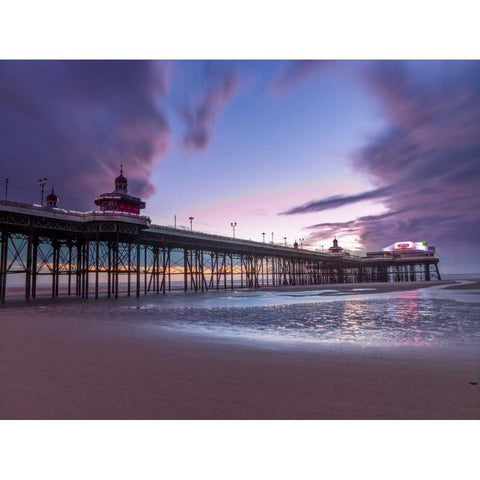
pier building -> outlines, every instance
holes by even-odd
[[[98,207],[99,205],[101,211],[107,211],[122,212],[136,214],[140,214],[140,210],[145,208],[146,204],[140,198],[132,196],[128,194],[128,180],[123,174],[123,164],[120,169],[120,175],[116,177],[114,182],[115,188],[113,192],[101,194],[101,195],[93,201]]]

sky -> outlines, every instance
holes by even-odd
[[[263,240],[291,244],[296,240],[313,249],[329,248],[335,235],[343,247],[358,251],[377,250],[399,240],[426,241],[438,249],[441,271],[452,273],[480,272],[479,238],[480,230],[480,61],[175,61],[0,61],[0,186],[9,178],[8,200],[40,203],[39,178],[48,177],[47,192],[54,186],[62,208],[85,211],[94,209],[93,198],[112,189],[121,164],[129,183],[129,192],[147,201],[145,212],[157,224],[181,226],[189,228],[189,216],[193,216],[193,229],[231,236],[231,222],[236,222],[236,237]]]

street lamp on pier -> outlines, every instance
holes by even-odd
[[[43,207],[44,190],[46,183],[47,185],[48,179],[46,178],[42,178],[38,180],[38,183],[41,188],[41,206]]]
[[[300,243],[300,248],[304,249],[303,248],[303,243],[305,239],[303,238],[301,238],[299,239]]]
[[[191,231],[193,231],[193,227],[192,224],[194,217],[192,216],[189,217],[190,223]]]
[[[233,239],[235,239],[235,229],[237,225],[237,222],[231,222],[231,226],[233,231]]]
[[[284,241],[284,246],[287,246],[286,239],[287,241],[287,237],[283,237]]]
[[[263,243],[265,243],[265,232],[262,232],[263,239]]]
[[[271,243],[274,244],[274,232],[271,232],[271,239],[272,237]]]

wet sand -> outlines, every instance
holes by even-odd
[[[347,347],[304,347],[241,343],[180,333],[160,328],[153,332],[134,322],[85,312],[76,314],[69,309],[52,314],[39,314],[38,307],[17,307],[0,309],[0,419],[479,419],[479,352],[470,350],[457,351],[433,348],[419,348],[414,350]]]
[[[480,289],[480,280],[472,280],[471,283],[466,284],[454,285],[446,287],[447,289],[460,290],[476,290]]]
[[[356,283],[334,284],[287,286],[271,286],[252,289],[246,288],[234,287],[233,291],[250,292],[259,292],[266,291],[282,292],[335,290],[347,294],[364,294],[390,292],[411,290],[441,285],[454,285],[455,281],[447,280],[445,281],[413,282],[396,282]],[[7,304],[11,306],[16,304],[21,306],[25,304],[24,287],[7,287]],[[47,286],[37,286],[37,298],[29,300],[31,304],[47,304],[52,301],[51,297],[51,287]],[[86,301],[74,295],[67,296],[65,289],[60,289],[60,296],[52,300],[56,303],[61,302],[72,302],[76,301],[82,303]],[[135,294],[133,291],[130,297],[126,296],[126,285],[120,285],[120,289],[119,300],[135,299]],[[102,284],[101,291],[100,300],[107,300],[107,296],[103,291],[106,286]],[[142,289],[141,298],[155,297],[157,294],[150,292],[145,296]],[[171,291],[177,294],[184,291],[180,289],[176,289]],[[91,291],[89,301],[96,301]],[[231,290],[218,289],[219,293]],[[218,290],[212,289],[209,293],[214,293]],[[107,301],[116,301],[113,297]],[[203,292],[196,292],[198,296]],[[189,290],[188,293],[194,293]]]
[[[389,292],[411,290],[441,285],[446,285],[453,284],[455,281],[445,280],[444,281],[412,282],[383,282],[361,283],[327,284],[308,286],[304,285],[275,287],[262,287],[254,290],[257,291],[293,291],[316,290],[335,290],[347,293],[355,294],[360,293],[364,294]]]

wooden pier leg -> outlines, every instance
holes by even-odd
[[[31,301],[30,300],[31,294],[31,286],[32,264],[32,251],[33,235],[31,231],[28,236],[27,251],[26,267],[25,288],[25,297],[27,302]]]
[[[32,290],[31,294],[32,298],[36,298],[36,291],[37,273],[38,251],[38,238],[34,238],[33,242],[32,263]]]
[[[115,266],[114,264],[115,280],[115,299],[118,299],[119,291],[119,236],[117,231],[115,242],[114,258]]]
[[[55,280],[55,297],[58,297],[59,293],[59,289],[60,269],[60,256],[61,246],[59,243],[57,250],[57,262],[56,260],[57,266],[57,272]]]
[[[127,296],[130,297],[131,293],[131,243],[129,240],[128,247],[128,252],[127,250],[128,258],[128,262],[127,281]]]
[[[224,251],[223,258],[223,266],[224,286],[224,290],[227,290],[227,275],[226,258],[226,254]]]
[[[168,290],[170,293],[171,289],[171,248],[167,248],[167,260],[168,278]]]
[[[245,287],[244,286],[243,280],[243,276],[244,258],[242,254],[240,257],[240,268],[241,284],[241,288]]]
[[[55,296],[55,291],[56,277],[58,269],[57,258],[57,254],[56,256],[58,245],[57,247],[57,242],[54,240],[52,244],[52,278],[51,293],[51,297],[54,298]]]
[[[215,259],[216,271],[216,289],[219,290],[219,286],[221,275],[220,269],[219,266],[219,253],[217,252],[215,253],[216,261]]]
[[[197,248],[195,250],[195,270],[193,278],[194,280],[194,291],[197,292],[199,287],[198,288],[199,280],[199,252]]]
[[[141,265],[140,258],[140,243],[138,239],[136,247],[136,297],[140,297],[140,263]]]
[[[89,284],[90,262],[90,239],[88,238],[86,242],[85,255],[85,287],[84,298],[88,300],[89,292]],[[58,287],[57,289],[57,296],[58,294]],[[58,283],[58,278],[57,280],[57,285]]]
[[[107,294],[107,298],[111,298],[111,291],[112,285],[111,287],[112,282],[111,275],[112,252],[112,246],[110,241],[108,241],[106,245],[107,245]]]
[[[260,259],[261,279],[261,285],[263,288],[264,284],[264,259],[262,256]]]
[[[201,284],[201,291],[204,292],[204,280],[205,282],[204,275],[204,269],[203,260],[204,262],[203,254],[203,250],[200,250],[199,255],[199,273]]]
[[[3,302],[2,301],[2,295],[4,279],[4,267],[3,263],[4,247],[4,232],[2,229],[1,233],[0,246],[0,303],[5,303]]]
[[[424,265],[424,273],[425,281],[430,281],[430,272],[429,265],[430,264],[426,263]]]
[[[81,298],[85,298],[85,294],[86,270],[86,243],[84,240],[82,243],[82,247],[81,268]]]
[[[187,249],[184,249],[183,251],[184,263],[184,267],[183,271],[184,275],[184,291],[185,293],[188,289],[188,278],[187,274],[188,262],[188,254]]]
[[[68,248],[69,252],[68,263],[68,276],[67,295],[70,296],[71,294],[71,286],[72,266],[72,246],[71,241],[69,241]],[[34,263],[36,264],[36,259]]]
[[[438,264],[435,264],[435,267],[437,275],[437,278],[440,282],[441,278],[440,273],[438,268]]]
[[[6,294],[7,272],[7,268],[8,248],[9,236],[8,232],[2,230],[2,238],[1,243],[2,245],[0,263],[0,303],[4,304],[6,299]]]
[[[160,250],[157,246],[157,286],[156,284],[157,289],[157,293],[160,293]],[[162,293],[164,293],[165,287],[165,248],[162,248]]]
[[[167,270],[167,256],[165,247],[163,247],[162,250],[162,292],[165,296],[166,292],[166,288],[167,274],[166,268]],[[169,286],[169,291],[170,289],[170,284]]]
[[[148,294],[147,293],[147,246],[145,243],[144,248],[144,295]]]
[[[95,299],[98,299],[99,293],[99,239],[98,232],[97,230],[96,240],[96,244],[95,249],[96,247],[95,254]]]

